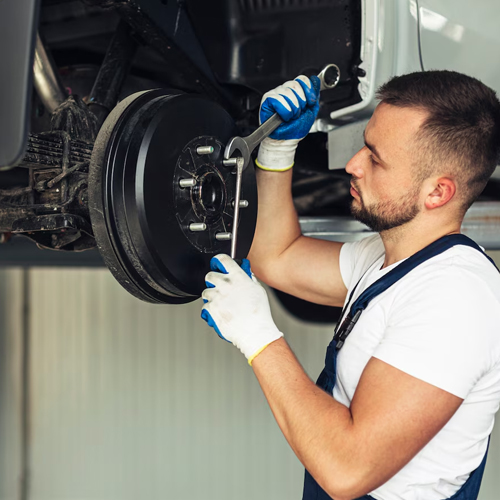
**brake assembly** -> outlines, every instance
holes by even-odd
[[[233,119],[220,105],[201,96],[162,89],[136,93],[123,100],[109,115],[100,130],[92,154],[89,173],[89,209],[92,227],[100,252],[108,268],[123,287],[136,297],[149,302],[178,304],[196,300],[205,287],[204,278],[209,269],[210,258],[219,253],[230,253],[235,207],[236,171],[224,161],[224,149],[229,139],[238,134]],[[245,257],[250,249],[256,222],[257,196],[254,168],[246,168],[243,174],[239,212],[237,258]]]

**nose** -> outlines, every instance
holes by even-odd
[[[364,147],[355,154],[347,164],[345,169],[347,173],[357,178],[362,178],[364,174],[363,160],[366,155],[366,151],[367,149],[365,145]]]

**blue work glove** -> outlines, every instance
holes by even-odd
[[[308,134],[316,118],[319,108],[320,81],[317,76],[308,77],[301,75],[294,80],[288,82],[265,94],[262,99],[259,115],[260,124],[268,120],[274,113],[278,113],[284,122],[267,138],[261,143],[256,163],[261,169],[273,171],[285,171],[293,167],[295,152],[299,141]]]
[[[249,261],[244,259],[241,267],[228,255],[220,254],[211,259],[211,271],[206,276],[206,283],[208,288],[203,291],[202,296],[204,303],[201,316],[217,333],[220,337],[237,346],[247,358],[249,363],[271,343],[283,336],[274,323],[271,314],[267,293],[251,272]]]

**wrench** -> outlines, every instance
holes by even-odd
[[[237,232],[239,217],[239,207],[241,192],[241,182],[243,170],[247,167],[251,159],[251,155],[255,148],[279,126],[283,121],[277,113],[275,113],[252,133],[246,137],[241,137],[237,136],[230,139],[225,149],[224,158],[227,162],[235,151],[239,151],[239,156],[234,158],[236,167],[236,190],[234,204],[234,212],[232,233],[231,240],[231,256],[234,260],[236,254]],[[340,78],[340,70],[336,64],[329,64],[323,68],[321,72],[317,75],[320,80],[320,90],[331,89],[335,87],[338,83]]]

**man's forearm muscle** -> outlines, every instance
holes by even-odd
[[[348,408],[337,402],[312,382],[302,368],[284,339],[273,343],[255,359],[252,366],[275,417],[282,431],[297,457],[316,479],[323,489],[336,499],[341,500],[349,497],[353,482],[357,480],[359,462],[356,458],[356,450],[360,448],[352,439],[352,417]]]
[[[271,273],[272,265],[268,266],[280,256],[295,240],[301,236],[301,232],[291,193],[292,175],[292,170],[278,173],[264,171],[256,168],[256,174],[258,189],[258,215],[256,229],[253,244],[248,256],[251,262],[254,273],[266,282],[271,280],[266,276]]]
[[[280,173],[257,170],[257,178],[259,197],[258,216],[254,240],[248,257],[252,264],[252,268],[256,276],[267,284],[285,292],[315,303],[341,307],[344,301],[347,291],[340,275],[339,258],[341,243],[310,238],[302,235],[296,211],[293,202],[291,187],[292,181],[292,170]],[[311,255],[316,256],[312,261]]]
[[[463,401],[453,395],[413,377],[375,358],[371,359],[364,372],[350,408],[346,407],[313,384],[301,367],[283,338],[272,343],[254,359],[252,366],[278,423],[291,447],[301,461],[325,491],[337,500],[357,498],[372,491],[388,480],[416,455],[448,421]]]

